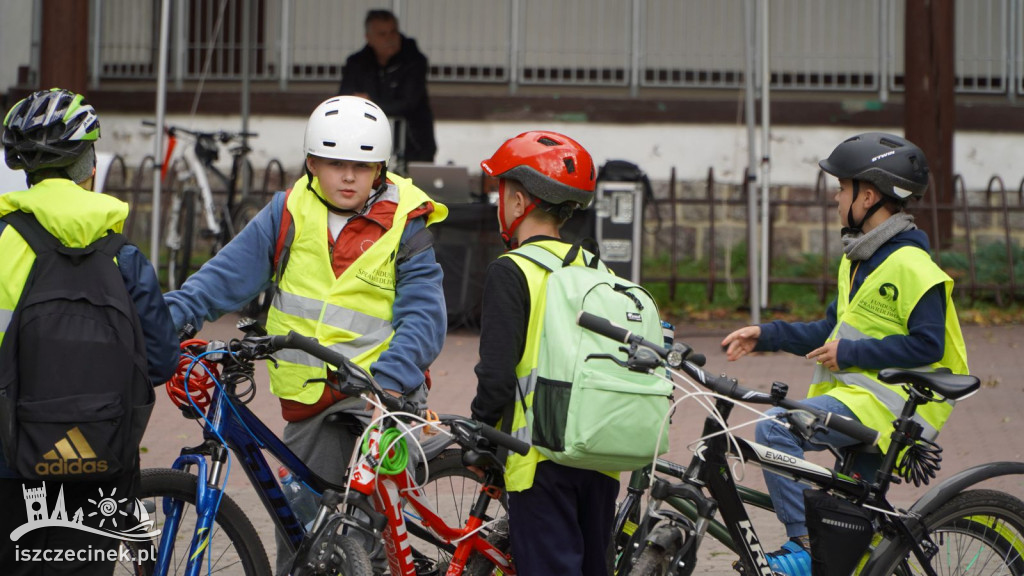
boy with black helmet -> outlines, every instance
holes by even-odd
[[[819,167],[839,180],[838,200],[844,254],[838,271],[838,294],[822,320],[806,323],[775,322],[738,329],[721,341],[729,360],[736,360],[750,352],[784,350],[816,361],[815,371],[807,402],[823,410],[852,417],[881,432],[880,449],[887,450],[892,425],[907,397],[900,387],[879,382],[877,372],[884,368],[946,368],[959,375],[968,373],[965,346],[952,299],[953,280],[930,259],[928,237],[914,225],[912,216],[903,211],[909,200],[922,197],[929,184],[928,165],[922,150],[906,139],[886,133],[866,133],[844,140]],[[768,472],[765,479],[779,518],[785,525],[790,539],[780,550],[767,556],[773,571],[791,576],[811,574],[801,485]],[[840,448],[857,442],[833,431],[815,444],[803,442],[773,418],[757,424],[756,438],[759,443],[799,457],[806,450],[822,450],[825,442]],[[952,402],[936,402],[919,407],[915,418],[924,428],[924,439],[933,440],[951,413]],[[856,471],[871,478],[882,459],[859,454]]]
[[[30,238],[39,236],[39,229],[16,221],[28,214],[61,243],[60,252],[97,246],[112,231],[121,232],[130,207],[125,202],[87,189],[95,170],[94,145],[100,134],[99,118],[91,105],[79,94],[57,88],[35,92],[15,104],[4,119],[1,140],[8,167],[25,171],[28,189],[0,195],[0,217],[12,218],[11,223],[0,219],[0,375],[0,395],[18,399],[17,414],[26,406],[21,401],[47,395],[39,390],[20,390],[35,385],[26,356],[38,350],[17,351],[17,342],[27,342],[17,306],[23,294],[43,299],[28,281],[36,263],[47,259],[33,250]],[[6,536],[42,514],[44,520],[70,519],[77,512],[96,510],[92,502],[114,495],[120,514],[132,514],[122,504],[131,501],[138,478],[137,444],[127,450],[135,460],[126,460],[110,479],[39,482],[16,472],[18,456],[10,462],[0,450],[0,499],[8,505],[0,521],[0,574],[111,574],[113,561],[105,560],[118,549],[119,539],[95,530],[104,527],[102,520],[86,517],[83,524],[93,531],[46,525],[31,528],[15,542]],[[133,244],[123,244],[109,264],[117,269],[108,277],[123,280],[127,293],[109,295],[121,307],[123,298],[131,298],[143,342],[129,360],[144,389],[148,381],[158,386],[172,375],[178,360],[178,344],[153,266]],[[73,471],[100,470],[108,465],[76,425],[41,458],[72,476]],[[107,373],[63,357],[48,359],[100,379],[101,394],[75,387],[67,392],[77,405],[94,405],[99,401],[110,403],[119,369],[105,364]],[[110,349],[117,336],[104,340],[89,340],[91,357],[96,350]],[[87,322],[81,313],[63,315],[70,324]],[[137,337],[138,331],[118,337],[122,340]],[[30,498],[42,494],[42,508]],[[54,416],[74,418],[67,409]],[[32,504],[34,518],[27,518],[27,508]],[[78,347],[70,334],[59,333]],[[51,475],[53,467],[42,467],[42,471]],[[64,382],[68,379],[50,378],[50,382]],[[0,426],[8,427],[5,413]],[[33,274],[32,278],[46,277],[45,273]],[[24,435],[25,427],[12,427]],[[136,420],[144,429],[145,419]],[[15,366],[6,363],[13,357]]]
[[[615,499],[619,489],[618,474],[566,467],[548,460],[534,448],[525,456],[510,453],[506,461],[505,481],[509,499],[510,538],[518,575],[529,576],[564,574],[603,576],[607,575],[605,556],[612,529]],[[493,261],[487,269],[483,292],[477,394],[471,405],[473,417],[491,425],[502,422],[505,430],[523,440],[530,441],[526,413],[533,401],[543,305],[543,287],[549,271],[513,251]],[[577,141],[556,132],[535,131],[523,133],[509,140],[480,165],[486,174],[499,179],[498,216],[501,236],[510,248],[524,244],[539,245],[563,259],[572,246],[560,239],[559,230],[575,209],[588,207],[593,201],[596,172],[591,156]]]

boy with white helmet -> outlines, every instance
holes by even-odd
[[[270,334],[284,334],[291,330],[316,338],[371,371],[386,391],[421,401],[427,398],[424,373],[443,347],[447,324],[441,273],[424,228],[445,219],[448,208],[433,201],[409,181],[386,171],[392,148],[390,124],[382,111],[371,101],[350,95],[326,99],[310,114],[305,133],[305,173],[288,192],[281,192],[222,250],[175,291],[165,295],[176,326],[195,325],[239,309],[278,280],[278,289],[268,314],[267,329]],[[313,380],[327,376],[323,363],[294,350],[269,366],[271,391],[280,398],[285,425],[284,442],[322,478],[341,484],[355,439],[346,422],[326,417],[337,412],[362,412],[366,401],[348,398]]]

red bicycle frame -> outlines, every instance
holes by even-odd
[[[403,501],[414,509],[420,518],[419,523],[436,537],[447,543],[456,543],[456,548],[445,576],[461,576],[467,562],[474,550],[489,559],[504,574],[515,576],[515,570],[510,557],[484,538],[479,532],[484,520],[476,512],[476,506],[463,527],[451,527],[434,511],[426,495],[416,484],[411,474],[404,468],[400,474],[378,474],[364,456],[350,476],[349,485],[351,489],[367,495],[372,495],[377,511],[385,515],[388,523],[383,535],[391,576],[416,576],[411,547],[402,506]],[[369,431],[368,449],[373,461],[380,461],[380,430],[376,427]],[[482,494],[478,498],[496,499],[500,497],[500,489],[484,485],[481,489]]]

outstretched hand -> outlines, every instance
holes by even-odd
[[[840,340],[833,340],[810,352],[805,357],[814,360],[819,364],[833,372],[839,371],[838,360],[838,347]]]
[[[737,330],[726,336],[721,343],[721,345],[729,361],[734,361],[753,351],[758,341],[761,334],[761,328],[757,325],[752,325]]]

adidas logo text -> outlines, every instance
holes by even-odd
[[[77,426],[67,432],[66,437],[56,442],[54,449],[47,452],[43,455],[43,461],[36,463],[35,471],[39,476],[56,475],[89,474],[105,472],[108,468],[108,461],[97,459],[96,454]]]

